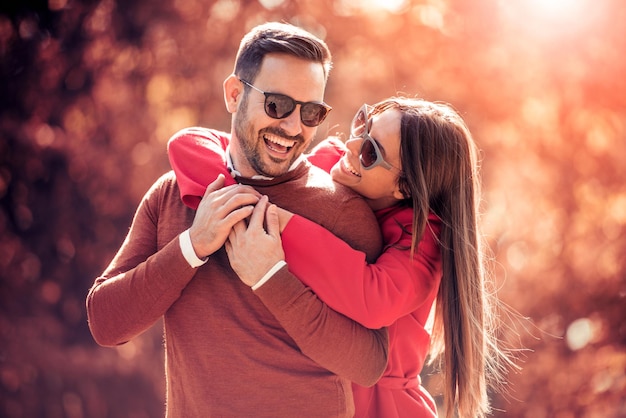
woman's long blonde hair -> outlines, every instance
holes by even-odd
[[[443,275],[438,292],[430,354],[430,362],[438,360],[444,374],[444,405],[447,417],[451,417],[457,410],[460,417],[483,417],[490,412],[487,387],[501,381],[502,361],[507,362],[506,356],[499,350],[495,334],[495,316],[493,311],[494,293],[489,287],[486,250],[479,227],[479,210],[481,191],[478,151],[470,132],[460,115],[449,105],[410,98],[396,97],[381,102],[374,106],[373,114],[389,109],[398,109],[401,113],[401,138],[400,153],[402,172],[398,180],[401,191],[407,198],[405,203],[413,207],[412,254],[427,227],[429,211],[441,218],[440,248],[442,253]]]

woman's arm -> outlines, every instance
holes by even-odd
[[[331,307],[370,328],[378,328],[392,324],[399,318],[416,310],[437,291],[441,274],[441,258],[438,245],[439,221],[434,215],[429,217],[429,225],[412,259],[410,253],[411,236],[392,220],[386,224],[385,228],[397,228],[396,235],[400,237],[394,242],[387,242],[383,253],[374,264],[367,264],[363,253],[355,250],[328,231],[316,224],[298,215],[294,215],[281,234],[289,270]]]
[[[331,309],[293,275],[289,271],[284,264],[284,253],[282,247],[278,223],[278,214],[274,204],[267,210],[267,198],[263,197],[256,206],[248,225],[242,221],[233,228],[225,245],[231,265],[242,281],[253,288],[255,293],[278,320],[304,353],[319,364],[336,374],[364,386],[371,386],[378,380],[386,368],[388,353],[388,337],[386,329],[370,330]]]
[[[230,139],[227,133],[215,130],[203,128],[186,128],[173,135],[168,142],[168,156],[172,167],[176,175],[182,200],[185,204],[193,209],[197,208],[203,196],[208,184],[212,183],[220,174],[224,174],[225,180],[224,187],[236,183],[229,171],[226,162],[226,149]]]
[[[297,344],[303,353],[330,371],[362,386],[372,386],[380,379],[387,365],[389,340],[387,328],[369,329],[331,309],[289,271],[287,267],[283,267],[268,281],[254,292],[272,313]]]

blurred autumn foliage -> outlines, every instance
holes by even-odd
[[[362,104],[400,93],[450,102],[464,115],[483,152],[484,222],[495,257],[500,298],[512,309],[501,337],[512,347],[525,348],[516,355],[521,370],[510,373],[506,392],[493,394],[496,417],[626,417],[626,120],[626,8],[620,0],[300,0],[172,0],[158,1],[71,0],[7,1],[0,6],[0,417],[155,417],[163,415],[164,377],[160,323],[132,342],[115,349],[97,347],[89,334],[84,307],[86,292],[121,244],[141,196],[158,176],[169,169],[165,146],[168,137],[183,126],[200,125],[229,130],[230,118],[223,105],[221,82],[230,73],[240,37],[256,23],[281,19],[305,27],[326,39],[335,57],[326,97],[334,109],[317,136],[345,131],[354,111]],[[435,395],[438,389],[426,370],[424,378]]]

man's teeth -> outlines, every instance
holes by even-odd
[[[282,137],[277,136],[269,134],[265,134],[264,139],[269,143],[277,145],[286,149],[289,149],[296,145],[296,141],[294,140],[288,140]]]

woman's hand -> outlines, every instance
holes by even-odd
[[[277,263],[285,258],[281,239],[277,206],[269,204],[267,196],[263,196],[256,205],[253,211],[248,226],[243,219],[235,224],[228,237],[225,246],[231,266],[243,282],[249,286],[253,286]]]

